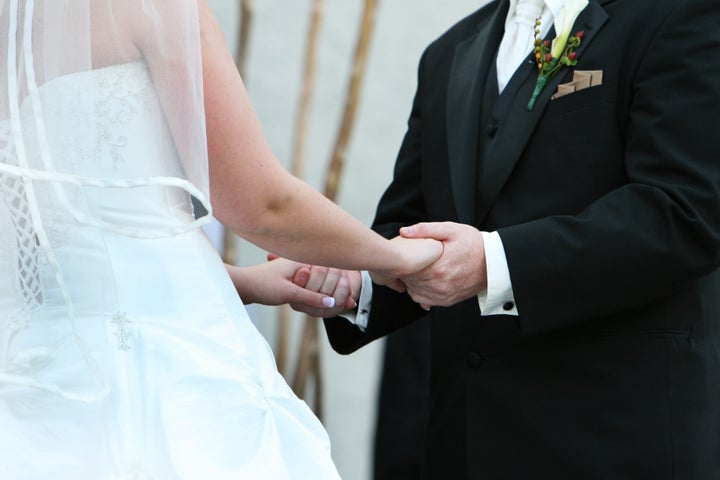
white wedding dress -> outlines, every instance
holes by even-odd
[[[37,93],[41,103],[26,100],[17,115],[29,118],[38,104],[44,106],[43,148],[30,141],[18,152],[12,121],[0,121],[0,189],[0,385],[0,480],[208,479],[286,479],[319,480],[339,478],[330,458],[328,436],[307,406],[294,395],[277,371],[271,350],[251,322],[216,252],[185,208],[193,185],[183,180],[180,162],[145,61],[137,61],[58,77],[42,85]]]

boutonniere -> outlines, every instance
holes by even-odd
[[[588,0],[567,0],[555,19],[554,23],[556,32],[559,32],[558,36],[551,42],[547,40],[543,41],[539,37],[540,20],[536,20],[535,41],[533,55],[538,68],[538,77],[533,94],[527,107],[529,111],[533,109],[537,98],[547,84],[562,68],[575,66],[577,62],[577,54],[575,50],[580,44],[584,36],[584,31],[579,31],[571,35],[572,26],[579,15],[588,5]]]

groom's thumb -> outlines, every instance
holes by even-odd
[[[419,223],[415,225],[401,228],[400,231],[401,236],[405,238],[429,238],[437,240],[443,240],[449,237],[450,232],[447,223]]]

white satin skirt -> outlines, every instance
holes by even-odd
[[[137,239],[81,227],[66,233],[63,244],[54,251],[62,274],[46,265],[42,305],[23,315],[2,290],[12,288],[10,281],[0,284],[0,480],[57,480],[154,479],[231,480],[335,479],[339,477],[331,459],[327,434],[307,405],[296,397],[276,369],[271,350],[251,322],[212,246],[199,230],[163,239]]]

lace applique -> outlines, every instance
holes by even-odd
[[[60,149],[55,152],[61,171],[69,171],[86,175],[107,176],[115,176],[109,171],[119,172],[125,163],[123,151],[129,144],[130,140],[118,126],[127,125],[150,109],[156,98],[147,65],[143,62],[134,62],[76,74],[55,81],[62,82],[62,90],[67,93],[61,97],[54,97],[49,103],[54,118],[63,119],[64,124],[61,128],[64,133],[60,139]],[[91,75],[84,81],[78,81],[75,75]]]
[[[130,342],[131,338],[130,326],[134,322],[128,320],[126,312],[119,312],[114,315],[111,321],[116,327],[115,335],[118,343],[118,350],[127,351],[131,348]]]
[[[109,68],[96,71],[96,84],[100,93],[95,108],[98,131],[98,148],[107,150],[116,170],[124,160],[120,150],[128,145],[128,138],[122,135],[113,135],[114,125],[130,123],[137,116],[148,110],[150,103],[154,98],[148,70],[146,64],[139,62],[135,64],[126,65],[127,68]]]

